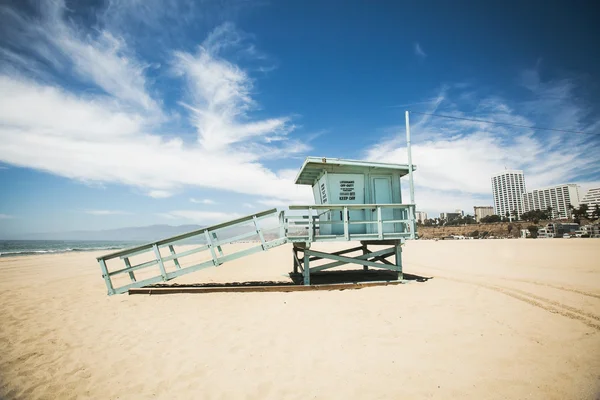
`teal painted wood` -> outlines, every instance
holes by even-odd
[[[159,262],[155,259],[144,263],[118,270],[110,272],[109,271],[109,276],[112,276],[117,275],[122,273],[131,272],[141,269],[150,267],[155,265]]]
[[[266,250],[287,243],[287,238],[281,237],[270,241],[266,241],[258,222],[264,219],[278,216],[277,209],[267,211],[240,218],[205,229],[186,234],[176,236],[168,239],[164,239],[154,243],[143,245],[109,254],[98,258],[101,268],[107,272],[103,275],[109,294],[124,293],[129,289],[169,280],[179,276],[228,261],[243,257],[250,254]],[[111,277],[118,274],[125,273],[132,275],[136,270],[153,266],[158,264],[161,275],[140,281],[135,281],[127,285],[117,288],[113,287]],[[261,245],[226,255],[220,247],[223,244],[228,244],[238,240],[257,235],[261,238]],[[244,225],[249,223],[254,224],[254,231],[232,237],[220,239],[213,230],[231,226]],[[208,244],[177,254],[172,244],[195,236],[203,238]],[[211,251],[211,260],[188,267],[182,268],[180,261],[182,257],[188,256],[206,250]],[[106,260],[119,257],[125,262],[125,268],[110,272],[106,269]],[[149,254],[153,254],[155,259],[136,265],[132,266],[129,259],[134,255]],[[171,260],[175,261],[176,271],[167,272],[164,263]],[[163,257],[160,250],[161,246],[168,247],[170,255]],[[215,246],[220,254],[219,258],[215,252]],[[280,221],[283,216],[279,214]]]
[[[171,256],[176,256],[176,253],[174,249],[173,245],[169,245],[168,247],[171,254]],[[177,269],[181,269],[181,267],[179,263],[178,258],[173,258],[174,263]],[[165,261],[163,258],[163,262]]]
[[[109,295],[115,294],[115,291],[112,284],[106,265],[104,260],[100,260],[99,262],[101,267],[102,275],[105,281]]]
[[[213,245],[217,245],[215,244],[222,245],[229,244],[233,242],[237,241],[256,236],[257,232],[255,230],[242,234],[229,238],[221,240],[220,240],[216,242],[213,241]]]
[[[306,250],[304,255],[308,254],[339,261],[342,265],[347,263],[371,266],[371,267],[389,269],[386,265],[365,260],[362,255],[355,258],[337,255],[311,250]],[[387,251],[393,254],[394,250],[393,248],[391,249],[381,250],[381,251],[368,254],[365,256],[369,256],[373,257],[377,255],[376,253]],[[313,270],[310,272],[316,272],[323,269],[324,266],[313,267]],[[327,265],[325,269],[333,267]]]
[[[398,271],[399,275],[399,279],[403,279],[402,258],[402,249],[401,244],[399,244],[395,246],[396,269]]]
[[[149,248],[145,249],[134,252],[129,253],[125,255],[120,256],[120,259],[124,260],[125,258],[129,258],[133,257],[137,255],[144,254],[153,249],[151,247],[147,247]],[[110,259],[107,257],[105,257],[105,259]],[[109,258],[113,258],[115,257],[111,257]]]
[[[125,257],[124,260],[125,265],[129,268],[129,269],[128,273],[130,278],[132,282],[135,282],[136,280],[134,273],[131,269],[131,265],[129,259],[130,258]]]
[[[222,247],[218,244],[219,242],[216,232],[212,232],[212,235],[213,245],[215,245],[220,256],[223,256],[224,254],[222,250]]]
[[[162,258],[158,245],[155,244],[153,247],[154,252],[158,263],[161,275],[164,281],[168,280],[167,275]]]
[[[258,218],[254,217],[254,225],[256,232],[257,232],[260,239],[261,243],[264,249],[265,242],[265,239],[262,231],[259,227],[258,224],[257,219]]]
[[[368,261],[364,262],[358,262],[358,261],[380,256],[385,258],[394,254],[395,250],[394,248],[387,248],[375,252],[371,252],[355,257],[344,257],[353,260],[357,260],[356,264],[369,266]],[[317,272],[332,268],[343,265],[348,263],[346,260],[339,260],[330,263],[319,266],[313,267],[310,272]],[[327,255],[330,257],[322,257],[320,258],[335,259],[334,257],[339,256],[339,254],[327,253],[322,253]],[[377,264],[380,268],[386,268],[382,264]],[[311,254],[315,252],[311,250]]]
[[[174,255],[167,256],[162,258],[163,262],[170,261],[170,260],[179,259],[189,255],[197,253],[208,249],[210,247],[206,245],[203,245],[203,246],[183,252],[177,253]]]
[[[212,258],[214,266],[216,266],[220,265],[219,259],[217,257],[216,253],[215,253],[211,238],[211,234],[210,236],[208,229],[204,231],[205,236]]]
[[[232,220],[205,228],[172,237],[160,240],[156,242],[146,244],[126,249],[120,250],[116,252],[97,257],[98,260],[102,259],[106,260],[123,256],[127,256],[131,257],[131,254],[138,252],[142,252],[145,250],[151,250],[154,244],[161,246],[168,244],[173,244],[176,242],[196,236],[203,235],[205,230],[211,231],[226,227],[231,227],[245,224],[252,220],[255,215],[259,219],[271,217],[277,215],[277,209],[273,208],[265,211],[249,215]]]
[[[356,247],[342,250],[331,253],[328,254],[330,254],[339,255],[354,252],[362,249],[364,247],[362,246],[358,246],[360,247]],[[322,259],[319,257],[311,257],[309,262],[313,262]]]
[[[343,220],[344,236],[346,240],[349,240],[349,236],[348,215],[349,212],[347,207],[344,207],[343,210]]]
[[[186,274],[210,267],[214,267],[214,264],[212,260],[209,260],[189,267],[186,267],[176,271],[168,273],[168,278],[169,280]]]
[[[405,240],[410,237],[410,233],[384,233],[382,239],[379,238],[378,234],[350,234],[350,241],[384,240]],[[312,242],[327,242],[344,241],[348,241],[344,236],[330,235],[318,235],[313,238]],[[288,236],[287,238],[288,242],[295,243],[300,243],[308,241],[308,235],[304,236]]]
[[[142,287],[153,284],[161,282],[163,282],[163,278],[160,275],[155,277],[136,282],[120,287],[116,289],[115,290],[113,294],[120,294],[125,293],[131,288],[135,288]]]
[[[382,214],[381,207],[377,207],[377,222],[378,236],[380,240],[383,239],[384,230],[383,227]]]
[[[309,242],[312,242],[314,238],[315,231],[314,224],[313,211],[312,207],[309,207],[308,210],[309,225],[308,230],[308,238]]]
[[[303,269],[304,285],[310,285],[310,253],[308,253],[308,249],[306,247],[304,250],[304,262]]]

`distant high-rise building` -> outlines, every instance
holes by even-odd
[[[455,213],[461,214],[459,215],[464,216],[464,214],[463,210],[457,209],[456,208]]]
[[[450,221],[462,217],[461,213],[456,213],[456,212],[454,213],[440,213],[440,219],[447,220],[445,221]]]
[[[425,223],[424,222],[428,217],[426,212],[418,211],[416,211],[415,215],[417,222],[421,223]]]
[[[579,204],[586,204],[588,207],[588,216],[592,216],[593,213],[597,204],[600,208],[600,187],[596,188],[589,189]]]
[[[487,216],[490,216],[494,214],[494,210],[493,206],[474,206],[474,215],[476,222],[478,222],[483,218]]]
[[[569,208],[569,204],[576,208],[580,205],[580,190],[578,185],[574,184],[563,184],[545,188],[537,189],[523,193],[523,200],[524,212],[536,210],[547,210],[550,206],[552,209],[552,218],[565,219],[570,218],[571,212]]]
[[[523,212],[522,194],[526,191],[524,175],[522,170],[506,170],[492,176],[491,180],[492,184],[493,194],[495,213],[504,218],[508,212],[511,217],[514,210],[519,217]]]

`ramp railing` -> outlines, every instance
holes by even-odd
[[[293,205],[289,207],[290,213],[285,213],[285,231],[288,241],[293,242],[332,241],[349,240],[383,240],[416,239],[415,204],[324,204],[322,205]]]
[[[218,266],[227,261],[233,260],[250,254],[267,250],[287,242],[283,228],[282,216],[277,214],[276,208],[239,218],[223,223],[169,238],[108,254],[97,258],[102,270],[103,277],[110,295],[127,292],[130,288],[137,288],[168,280],[209,267]],[[257,241],[258,245],[242,249],[237,249],[226,255],[223,246],[252,238]],[[198,260],[189,266],[183,265],[182,259],[194,255],[204,255],[205,260]],[[116,269],[109,269],[108,262],[119,258],[124,264],[124,268]],[[129,283],[117,287],[114,280],[128,276]],[[269,228],[261,228],[260,224],[269,218],[274,221],[273,226]],[[175,246],[186,246],[185,251],[176,252]],[[268,236],[264,232],[273,232]]]

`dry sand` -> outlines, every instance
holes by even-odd
[[[185,399],[294,399],[461,398],[490,399],[595,399],[600,394],[600,241],[591,239],[556,240],[418,241],[408,243],[404,250],[405,272],[434,278],[402,285],[327,292],[183,294],[163,296],[108,296],[93,252],[87,253],[0,258],[0,398]],[[291,267],[291,249],[288,245],[182,278],[177,282],[194,282],[256,280],[283,280]],[[338,244],[319,248],[341,248]]]

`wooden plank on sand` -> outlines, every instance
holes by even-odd
[[[336,290],[359,289],[366,287],[379,286],[397,285],[405,283],[404,281],[378,281],[376,282],[352,283],[322,284],[316,285],[300,285],[246,286],[219,286],[215,287],[205,286],[182,286],[160,287],[151,287],[133,288],[129,289],[129,294],[141,294],[156,295],[163,294],[194,293],[225,293],[256,292],[286,292],[309,291],[331,291]]]

